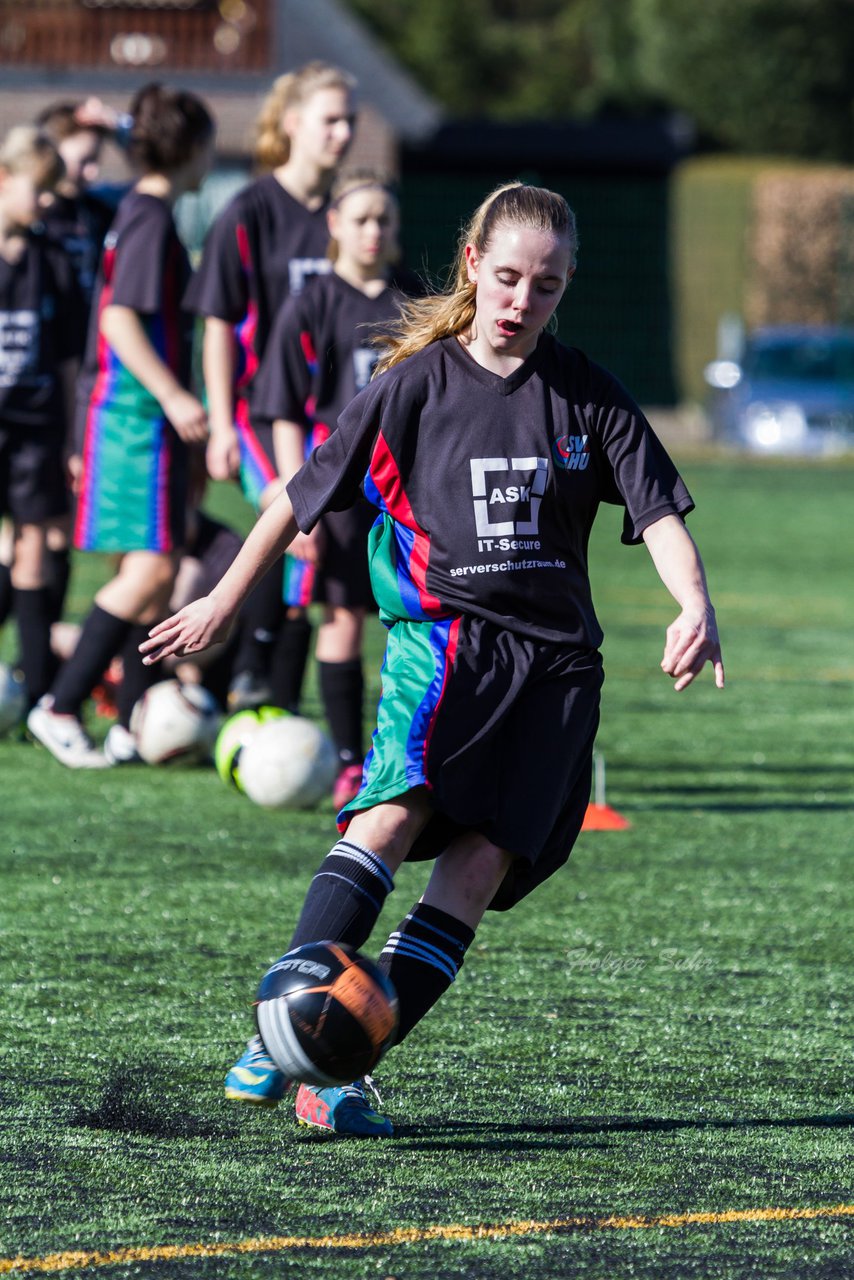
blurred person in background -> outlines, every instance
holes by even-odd
[[[84,101],[58,101],[45,108],[37,117],[36,124],[54,143],[63,162],[64,171],[54,190],[43,197],[41,217],[49,237],[61,246],[71,260],[86,308],[84,326],[87,326],[99,261],[105,237],[115,214],[115,207],[89,190],[98,178],[103,147],[107,138],[116,137],[120,117],[97,99],[91,98]],[[50,594],[52,621],[56,626],[62,619],[70,574],[70,515],[48,523],[45,573]],[[72,485],[79,479],[80,458],[72,453],[67,461]]]
[[[118,573],[98,591],[75,650],[62,667],[50,691],[32,710],[27,721],[31,734],[69,768],[98,768],[136,756],[129,725],[132,708],[151,680],[136,655],[137,637],[166,612],[185,535],[189,446],[203,446],[208,436],[206,409],[190,390],[193,318],[181,305],[192,269],[175,227],[172,207],[181,194],[198,189],[213,157],[214,123],[205,105],[195,95],[154,84],[141,89],[132,103],[128,156],[139,177],[120,205],[101,258],[78,397],[77,428],[82,464],[75,527],[76,548],[118,554]],[[81,708],[117,653],[123,656],[123,677],[118,696],[119,721],[108,733],[104,754],[96,749],[82,725]]]
[[[12,129],[0,147],[0,517],[6,516],[5,550],[0,561],[0,623],[9,611],[16,616],[20,638],[20,662],[31,703],[45,694],[55,670],[49,638],[56,609],[47,571],[49,527],[68,513],[68,495],[64,467],[72,390],[85,326],[83,304],[71,262],[61,248],[46,235],[41,220],[41,200],[53,193],[63,174],[63,162],[51,140],[35,126],[22,125]]]
[[[299,296],[289,299],[279,311],[253,388],[252,413],[257,423],[273,423],[273,440],[279,476],[286,484],[300,468],[308,455],[334,432],[338,416],[370,380],[380,353],[371,338],[379,327],[397,317],[404,297],[424,293],[423,283],[412,273],[395,269],[400,256],[398,202],[385,177],[372,170],[358,169],[339,174],[332,186],[328,214],[330,272],[314,279]],[[369,576],[366,540],[376,512],[362,495],[347,511],[327,513],[310,535],[298,535],[285,558],[285,602],[290,606],[323,605],[315,649],[319,686],[324,710],[339,757],[339,773],[333,789],[333,801],[339,809],[358,792],[362,777],[364,680],[362,658],[362,635],[367,610],[375,607]]]
[[[310,276],[330,271],[333,265],[326,255],[329,236],[326,219],[331,184],[351,144],[355,123],[355,81],[345,70],[314,61],[275,80],[258,116],[255,156],[262,175],[234,197],[213,224],[207,236],[199,269],[187,297],[187,305],[204,318],[203,365],[211,432],[207,458],[211,477],[220,481],[239,474],[243,492],[257,512],[263,510],[280,489],[271,424],[256,424],[251,413],[251,390],[276,314],[286,298],[300,294]],[[305,609],[283,605],[283,563],[278,563],[258,586],[246,606],[252,619],[240,648],[230,703],[232,709],[268,702],[296,711],[312,634]]]

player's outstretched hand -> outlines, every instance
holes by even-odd
[[[169,656],[187,657],[228,638],[231,619],[213,596],[205,596],[188,604],[174,615],[153,627],[149,633],[149,638],[138,647],[145,665],[151,665]]]
[[[713,667],[716,686],[723,689],[725,680],[723,664],[714,611],[709,607],[704,610],[695,612],[683,610],[667,629],[664,654],[661,664],[662,670],[675,680],[674,690],[678,692],[687,687],[709,662]]]

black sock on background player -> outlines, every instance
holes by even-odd
[[[0,561],[0,628],[4,625],[12,613],[12,597],[11,566]]]
[[[47,590],[49,594],[51,622],[58,622],[62,620],[71,571],[71,557],[69,548],[53,548],[47,547],[44,558]]]
[[[34,705],[49,689],[55,666],[50,646],[51,613],[49,592],[46,586],[32,589],[12,588],[12,606],[19,630],[20,644],[20,665],[23,672],[30,704]]]
[[[295,617],[285,617],[276,638],[271,664],[271,691],[273,704],[295,714],[299,714],[301,695],[311,645],[312,627],[306,614]]]
[[[118,723],[126,729],[130,729],[130,721],[134,706],[144,694],[160,677],[156,670],[143,664],[138,646],[147,638],[150,624],[133,624],[128,633],[121,651],[122,663],[122,679],[118,689],[116,699],[118,715]]]
[[[317,662],[318,680],[325,714],[338,755],[342,765],[361,764],[363,760],[363,719],[364,679],[361,659],[357,658],[343,662]]]
[[[53,695],[53,711],[58,714],[79,715],[81,707],[109,665],[114,656],[121,651],[133,624],[110,613],[95,604],[85,621],[75,650],[59,671],[51,691]]]
[[[234,692],[241,698],[245,693],[250,699],[255,691],[263,691],[262,701],[270,698],[270,674],[276,638],[284,616],[284,606],[282,598],[283,560],[279,559],[257,584],[246,600],[241,615],[241,630],[234,657],[233,669],[236,682]]]

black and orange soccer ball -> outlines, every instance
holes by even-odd
[[[291,1080],[319,1086],[349,1083],[370,1072],[393,1042],[398,1022],[398,1000],[390,980],[374,963],[346,944],[334,942],[309,943],[283,955],[266,973],[259,986],[255,1003],[256,1021],[260,1036],[275,1065]]]

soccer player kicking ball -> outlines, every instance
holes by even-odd
[[[339,814],[340,838],[311,881],[290,947],[325,939],[363,947],[405,858],[433,860],[425,892],[386,943],[378,962],[399,994],[399,1044],[455,979],[485,909],[508,910],[561,867],[572,849],[588,804],[601,681],[600,630],[592,605],[586,555],[588,536],[600,501],[625,507],[623,542],[645,543],[680,612],[667,631],[662,668],[683,691],[710,662],[718,688],[725,684],[721,651],[701,558],[682,520],[694,505],[679,475],[635,403],[610,374],[544,331],[575,270],[575,217],[561,195],[513,182],[496,190],[479,207],[461,239],[454,279],[445,293],[406,304],[374,381],[351,402],[328,441],[317,449],[257,523],[232,566],[212,593],[155,627],[142,647],[147,661],[195,652],[226,636],[239,604],[298,531],[309,532],[323,513],[347,508],[362,487],[380,513],[370,535],[371,578],[388,635],[378,722],[359,793]],[[389,1136],[392,1122],[372,1109],[361,1081],[343,1088],[299,1087],[296,1117],[340,1134]],[[267,1104],[280,1100],[287,1085],[256,1036],[226,1079],[228,1095]]]

